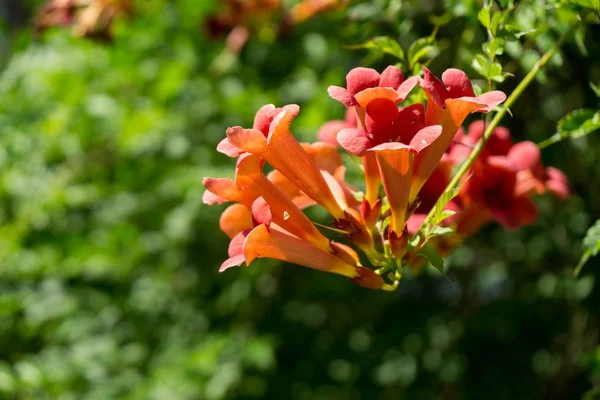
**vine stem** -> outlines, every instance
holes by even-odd
[[[560,37],[553,47],[544,54],[535,64],[506,100],[503,107],[496,113],[494,117],[487,126],[482,136],[475,146],[467,159],[462,164],[438,200],[438,202],[431,210],[427,216],[421,228],[419,233],[422,233],[423,229],[428,225],[433,217],[438,206],[444,207],[446,204],[437,204],[444,200],[445,196],[456,188],[460,182],[461,178],[465,175],[475,160],[483,150],[487,141],[506,113],[534,79],[537,74],[550,60],[564,43],[579,24],[580,18],[568,28]]]

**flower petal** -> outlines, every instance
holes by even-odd
[[[295,236],[309,241],[319,247],[327,250],[329,249],[328,240],[318,230],[306,216],[294,203],[291,199],[282,192],[270,181],[263,175],[260,163],[260,157],[252,155],[244,158],[238,165],[238,171],[236,175],[236,184],[242,191],[258,193],[262,200],[255,200],[251,205],[253,216],[259,223],[268,224],[272,221]]]
[[[337,219],[342,218],[344,215],[316,164],[311,157],[294,137],[289,130],[290,123],[297,113],[297,106],[286,108],[273,119],[268,139],[268,144],[264,150],[258,153],[270,164],[307,195],[327,209],[329,213]]]
[[[404,80],[403,75],[400,69],[394,66],[388,66],[381,74],[379,82],[379,87],[390,87],[396,90]]]
[[[357,129],[348,128],[342,130],[338,133],[337,140],[341,147],[350,153],[357,156],[363,156],[372,145],[371,140],[363,133]]]
[[[433,100],[438,107],[443,108],[445,104],[445,100],[450,96],[447,89],[443,82],[436,77],[427,67],[423,67],[424,77],[420,80],[420,84],[423,89],[431,100]]]
[[[253,203],[251,209],[252,217],[257,224],[262,224],[268,226],[270,225],[273,219],[273,215],[272,215],[270,206],[265,199],[261,196],[256,199]]]
[[[379,169],[383,185],[390,207],[391,213],[390,230],[401,236],[406,220],[406,212],[408,207],[409,195],[412,173],[413,162],[415,151],[412,147],[401,143],[393,142],[384,144],[374,147],[370,151],[376,154]]]
[[[207,195],[205,191],[205,195],[204,200],[220,202],[218,203],[220,204],[224,203],[216,198],[226,199],[228,201],[239,202],[250,206],[255,197],[249,196],[249,194],[243,193],[237,186],[235,182],[227,178],[203,178],[203,184],[208,192],[212,193],[215,196]]]
[[[516,143],[509,151],[507,157],[517,170],[529,169],[535,172],[535,168],[539,166],[541,159],[541,154],[540,150],[536,144],[530,141]]]
[[[327,122],[321,126],[317,133],[317,137],[319,141],[336,145],[338,144],[337,139],[337,134],[343,129],[352,127],[346,122],[339,120],[335,120]]]
[[[406,144],[410,143],[410,142],[417,132],[425,127],[424,111],[424,107],[422,103],[417,103],[400,110],[394,123],[395,129],[396,131],[400,132],[400,136],[394,141],[399,141]]]
[[[239,148],[230,143],[228,138],[224,138],[217,146],[217,151],[226,155],[230,157],[236,157],[243,153],[243,151]]]
[[[397,91],[389,87],[376,87],[372,88],[366,89],[354,95],[356,101],[360,107],[366,108],[368,104],[372,101],[376,99],[386,99],[396,103],[402,100]]]
[[[331,253],[320,249],[308,242],[298,238],[285,234],[273,229],[269,230],[265,225],[259,225],[248,234],[244,243],[244,254],[247,265],[250,265],[256,258],[270,258],[288,262],[319,270],[339,274],[351,278],[359,278],[360,276],[355,267],[345,262]]]
[[[570,194],[570,190],[567,178],[566,177],[563,172],[553,167],[548,167],[546,170],[546,176],[547,178],[546,183],[547,189],[559,199],[564,201]]]
[[[239,233],[247,229],[252,229],[254,225],[252,219],[252,215],[249,209],[241,203],[235,203],[226,208],[220,216],[219,225],[222,231],[228,235],[231,239]]]
[[[264,136],[267,136],[271,122],[277,113],[278,109],[272,104],[267,104],[260,108],[256,114],[254,120],[253,125],[253,129],[257,130],[262,132]]]
[[[376,87],[379,83],[380,79],[380,75],[375,69],[360,67],[352,69],[346,76],[347,89],[350,94],[354,95],[363,90]]]
[[[481,108],[476,111],[480,112],[489,112],[495,108],[498,105],[506,100],[506,93],[499,91],[491,91],[482,94],[476,98],[478,102],[485,104],[485,107]]]
[[[303,143],[301,144],[304,149],[312,158],[319,169],[326,171],[333,175],[337,174],[340,168],[344,168],[343,161],[335,145],[329,143],[319,142],[315,142],[313,143]]]
[[[515,229],[521,226],[528,225],[534,222],[537,218],[537,208],[531,199],[522,196],[514,198],[507,208],[500,208],[492,207],[490,210],[494,219],[509,229]]]
[[[467,75],[464,71],[458,69],[450,68],[445,71],[442,75],[442,80],[446,87],[449,94],[449,98],[457,98],[466,96],[470,97],[474,97],[475,95],[473,91],[472,85]]]
[[[397,90],[398,96],[398,102],[404,100],[416,85],[418,85],[420,81],[420,77],[418,76],[413,76],[404,81],[398,88]]]
[[[421,189],[438,165],[443,155],[449,144],[448,138],[443,136],[443,127],[439,125],[435,125],[425,127],[416,134],[410,142],[410,146],[414,148],[417,152],[415,156],[409,198],[410,205],[414,202]]]
[[[253,129],[245,129],[236,125],[236,127],[227,128],[227,135],[229,142],[233,145],[246,152],[257,154],[261,154],[264,152],[267,145],[267,140],[261,131]]]
[[[223,272],[231,267],[240,266],[244,263],[245,259],[244,254],[240,254],[229,258],[222,263],[219,269],[219,272]]]
[[[366,187],[365,198],[372,208],[373,208],[378,200],[379,202],[379,195],[381,179],[379,168],[376,156],[373,152],[366,152],[362,158],[363,166],[365,177]]]
[[[330,97],[341,102],[344,106],[349,107],[357,104],[353,96],[349,93],[347,89],[337,86],[328,86],[328,93]]]
[[[205,190],[203,194],[203,203],[208,205],[212,205],[216,203],[221,204],[223,204],[230,201],[213,193],[207,190]]]

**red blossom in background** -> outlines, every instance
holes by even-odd
[[[544,168],[541,162],[539,148],[532,142],[513,143],[509,130],[503,127],[496,127],[465,179],[458,195],[447,207],[457,213],[445,223],[454,227],[457,234],[463,237],[473,234],[488,222],[495,221],[512,230],[534,222],[537,216],[537,209],[531,197],[549,192],[562,200],[568,197],[570,191],[567,179],[562,172],[552,167]],[[426,215],[441,195],[450,180],[452,167],[461,163],[468,157],[477,141],[481,138],[484,128],[484,121],[475,121],[470,125],[467,134],[461,128],[455,135],[454,142],[444,157],[445,162],[440,163],[434,173],[424,186],[419,197],[424,200],[409,224],[409,232],[417,232]],[[454,246],[460,242],[456,240]]]

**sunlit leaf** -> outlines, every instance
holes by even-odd
[[[600,220],[597,220],[593,226],[589,228],[585,237],[583,241],[583,246],[584,252],[579,262],[574,271],[574,275],[577,276],[580,272],[583,267],[591,257],[597,256],[600,251]]]
[[[424,37],[417,40],[413,42],[408,51],[408,55],[409,65],[410,69],[414,70],[417,65],[421,64],[422,60],[435,58],[440,52],[440,48],[433,38],[429,37]]]
[[[481,9],[478,14],[478,19],[485,28],[489,30],[490,29],[491,17],[491,9],[486,7]]]
[[[588,109],[578,109],[568,114],[559,121],[557,128],[557,133],[546,140],[538,144],[541,149],[551,144],[555,143],[567,138],[575,139],[583,137],[600,129],[600,111],[596,111]]]
[[[372,49],[377,50],[383,53],[391,55],[395,57],[400,61],[404,62],[405,56],[403,49],[397,41],[389,37],[384,36],[380,36],[372,39],[364,43],[355,45],[346,46],[347,48],[352,49]]]

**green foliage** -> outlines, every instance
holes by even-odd
[[[583,137],[600,129],[600,111],[596,111],[588,109],[579,109],[569,113],[558,122],[557,129],[557,133],[539,144],[540,149],[567,138],[576,139]]]
[[[600,220],[599,220],[591,227],[590,227],[583,241],[582,245],[584,252],[579,262],[574,271],[574,275],[577,276],[583,267],[587,262],[590,258],[594,257],[600,253]]]
[[[566,4],[564,5],[574,6],[578,8],[586,9],[591,10],[596,12],[600,12],[600,0],[561,0],[561,3]]]
[[[497,62],[491,62],[482,55],[478,53],[475,57],[471,65],[479,74],[498,83],[502,83],[510,74],[502,72],[502,66]]]
[[[436,57],[440,54],[441,49],[440,45],[432,36],[416,39],[411,45],[408,51],[409,68],[413,74],[419,74],[423,66],[428,64]]]
[[[278,23],[261,25],[270,41],[258,34],[223,68],[210,68],[223,52],[223,39],[208,39],[203,18],[221,2],[136,0],[136,15],[118,25],[112,43],[72,38],[68,29],[56,29],[34,40],[29,27],[7,14],[14,4],[37,4],[41,1],[9,2],[0,11],[8,32],[1,38],[0,113],[0,399],[253,399],[463,398],[467,399],[580,398],[600,377],[600,352],[595,346],[600,315],[597,309],[600,268],[588,268],[582,278],[573,279],[572,267],[580,257],[580,239],[600,211],[598,135],[544,150],[544,163],[564,170],[571,182],[573,197],[564,203],[545,197],[539,199],[540,218],[534,225],[512,232],[490,225],[443,261],[436,253],[425,257],[454,280],[448,281],[430,267],[417,274],[405,269],[402,287],[392,294],[357,288],[343,278],[266,260],[220,274],[216,272],[227,253],[228,238],[217,229],[221,208],[202,205],[202,177],[234,175],[234,161],[214,151],[229,125],[251,126],[255,111],[264,104],[300,103],[302,111],[291,127],[303,141],[312,141],[322,122],[343,118],[343,108],[327,96],[327,85],[342,84],[347,70],[367,62],[380,71],[405,49],[404,72],[427,65],[437,74],[450,67],[462,68],[481,86],[470,66],[481,47],[516,78],[497,86],[508,92],[574,17],[570,7],[555,8],[551,2],[523,1],[496,29],[496,42],[487,40],[477,18],[481,4],[473,1],[446,1],[434,7],[441,17],[432,18],[429,3],[404,1],[353,2],[350,8],[277,33]],[[596,109],[597,100],[584,82],[598,82],[599,45],[589,33],[583,40],[590,57],[581,57],[576,43],[566,43],[566,50],[513,108],[514,117],[503,120],[517,140],[540,141],[556,130],[556,122],[573,109]],[[387,59],[344,50],[344,43],[367,43],[374,37],[399,38],[367,49]],[[448,230],[438,224],[450,215],[439,209],[428,237],[443,240]],[[510,25],[534,33],[513,40]],[[498,1],[502,10],[490,9],[490,25],[495,13],[513,7],[510,1]]]
[[[418,253],[420,255],[427,259],[432,266],[445,275],[444,268],[444,260],[435,250],[427,246],[420,249]]]
[[[393,39],[389,37],[379,36],[381,37],[376,37],[362,44],[356,45],[346,46],[347,48],[352,49],[373,49],[381,52],[387,54],[391,55],[398,59],[398,62],[402,65],[405,61],[405,57],[404,52],[402,48],[398,42]]]

